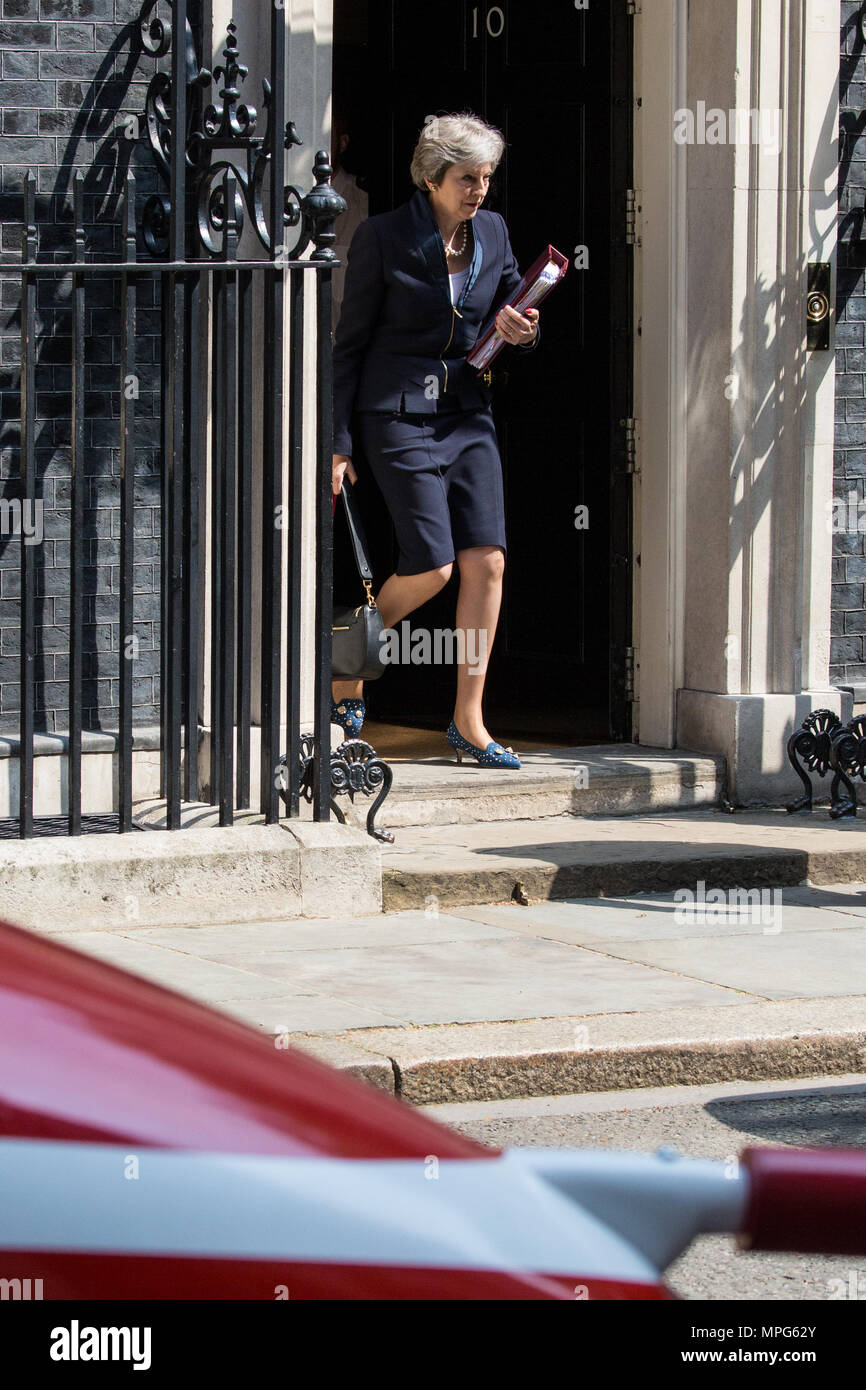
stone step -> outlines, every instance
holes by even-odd
[[[535,749],[521,754],[522,767],[518,770],[482,768],[470,760],[459,766],[452,756],[408,761],[392,759],[393,787],[377,816],[377,824],[392,830],[416,826],[443,826],[562,816],[630,815],[711,806],[718,803],[724,780],[724,759],[676,750],[662,750],[624,744]],[[359,797],[349,819],[359,825],[369,804]]]
[[[413,908],[437,909],[511,901],[518,883],[530,900],[578,897],[608,897],[651,891],[694,890],[700,880],[708,887],[772,888],[803,883],[857,882],[866,879],[866,847],[862,820],[829,821],[825,810],[794,819],[782,811],[751,812],[729,815],[719,810],[700,810],[653,816],[578,819],[571,815],[448,827],[408,827],[382,853],[384,911],[389,912]]]
[[[473,824],[574,815],[583,817],[630,815],[708,807],[718,804],[724,783],[724,759],[676,750],[662,750],[622,744],[536,749],[521,753],[522,767],[518,770],[483,768],[470,761],[459,766],[452,757],[390,758],[394,785],[375,818],[377,826],[394,831],[410,827]],[[136,804],[136,822],[144,829],[165,828],[163,801],[141,799]],[[364,830],[373,797],[359,794],[352,805],[344,795],[337,801],[349,824]],[[217,826],[218,808],[202,803],[184,805],[183,824]],[[256,824],[263,820],[257,809],[235,811],[235,823]],[[308,803],[301,803],[301,819],[313,816]],[[338,747],[342,733],[334,725],[332,747]]]

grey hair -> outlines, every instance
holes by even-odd
[[[500,131],[468,111],[444,116],[428,116],[417,141],[410,168],[411,177],[418,188],[426,191],[428,181],[438,186],[451,164],[467,164],[477,167],[488,163],[494,171],[503,156],[505,141]]]

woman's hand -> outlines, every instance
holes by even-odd
[[[352,464],[350,456],[342,454],[332,454],[332,490],[335,495],[340,495],[343,483],[344,475],[348,475],[349,480],[353,485],[357,480],[357,474]]]
[[[532,308],[527,310],[526,315],[520,314],[509,305],[505,305],[497,316],[495,323],[496,328],[505,341],[513,345],[526,346],[533,342],[538,332],[539,310]]]

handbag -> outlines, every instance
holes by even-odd
[[[336,678],[369,680],[378,678],[384,672],[383,645],[384,624],[372,594],[372,572],[367,555],[367,544],[350,483],[344,478],[341,492],[357,567],[366,595],[365,600],[358,607],[335,610],[332,627],[332,676]]]

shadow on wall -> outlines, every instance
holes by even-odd
[[[66,83],[78,109],[51,112],[58,130],[74,117],[56,166],[39,166],[36,205],[38,263],[74,258],[73,181],[77,168],[84,174],[84,217],[87,259],[120,259],[123,199],[127,174],[135,167],[138,204],[162,189],[147,142],[142,111],[155,60],[142,52],[138,20],[121,28],[92,81]],[[70,276],[41,277],[37,282],[35,462],[43,541],[35,545],[37,650],[35,672],[35,728],[40,731],[63,731],[68,721],[69,539],[71,492],[72,308]],[[113,650],[115,674],[119,623],[119,353],[120,337],[119,276],[86,278],[85,359],[84,539],[83,718],[85,728],[118,727],[118,681],[100,676],[101,653]],[[141,684],[133,696],[137,722],[155,723],[158,717],[158,515],[160,487],[160,312],[155,278],[141,277],[136,325],[136,562],[135,627],[140,642],[138,668]],[[20,537],[0,534],[0,571],[2,575],[2,704],[0,732],[17,732],[19,707]],[[0,432],[0,498],[21,498],[20,449],[20,368],[0,370],[4,420]],[[27,138],[23,136],[21,165],[6,164],[0,201],[4,252],[22,246]],[[8,275],[3,278],[3,363],[20,363],[21,315],[20,281]],[[136,72],[142,58],[149,64],[146,76]],[[42,186],[46,172],[54,182]]]
[[[691,259],[693,286],[689,349],[689,451],[717,458],[720,474],[703,473],[699,485],[692,482],[688,503],[688,587],[696,597],[691,618],[691,651],[703,654],[686,669],[686,687],[724,694],[799,694],[814,678],[802,660],[803,622],[810,571],[808,524],[823,518],[823,498],[812,497],[809,517],[804,443],[816,436],[812,414],[822,381],[834,368],[833,352],[806,355],[804,302],[809,262],[830,260],[834,235],[835,188],[823,191],[827,169],[835,164],[838,138],[835,99],[829,100],[805,179],[810,201],[807,242],[800,257],[785,260],[776,274],[757,259],[756,232],[750,225],[747,250],[754,272],[739,308],[736,343],[730,357],[727,334],[712,307],[703,312],[701,291],[717,277],[727,285],[736,268],[713,260],[713,241],[699,247],[693,233]],[[725,558],[731,587],[730,604],[719,603],[712,590],[712,548],[721,573]],[[850,83],[865,45],[858,25],[856,49],[843,65],[842,90]],[[792,171],[798,168],[799,132],[782,126]],[[796,713],[785,738],[812,707],[806,697],[796,699]],[[761,720],[748,739],[751,746],[762,750],[767,733]],[[729,258],[734,236],[732,205],[728,235],[715,241]],[[783,738],[778,748],[778,771],[788,769]],[[742,617],[732,623],[729,614],[742,605]],[[729,523],[724,533],[718,519],[726,514]]]
[[[852,109],[846,105],[849,89],[856,82],[858,69],[866,51],[866,42],[861,27],[858,8],[842,25],[842,54],[840,64],[839,99],[840,103],[839,132],[839,173],[838,188],[840,217],[838,231],[840,250],[836,305],[837,321],[841,318],[848,299],[866,262],[866,252],[863,245],[864,222],[863,187],[857,184],[853,192],[861,198],[860,206],[847,207],[849,178],[858,143],[866,127],[866,110]],[[843,277],[843,270],[857,272]]]

